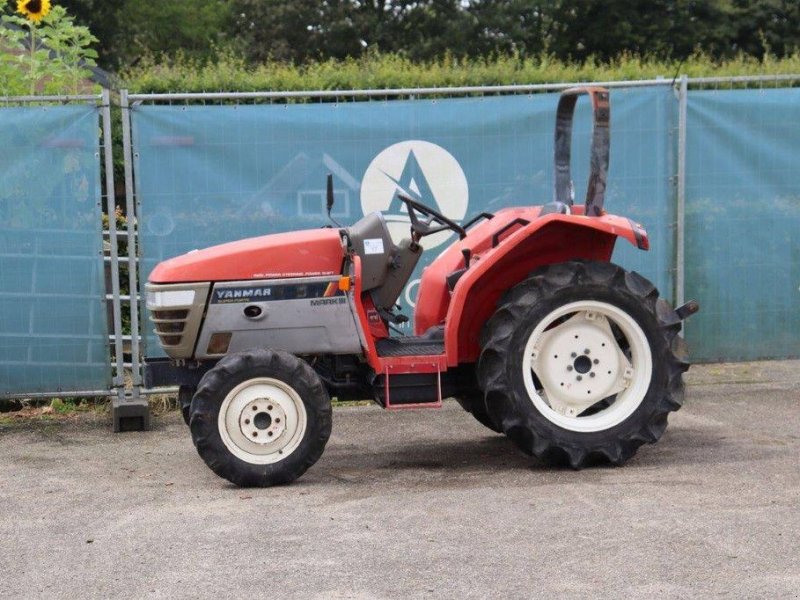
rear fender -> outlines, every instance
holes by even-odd
[[[650,247],[644,227],[626,218],[610,215],[587,217],[580,215],[551,214],[534,220],[529,224],[514,230],[494,248],[485,252],[458,281],[451,296],[446,316],[445,345],[448,364],[452,366],[476,361],[480,350],[479,339],[482,326],[493,313],[503,293],[526,278],[530,272],[541,266],[578,259],[604,261],[610,261],[617,237],[621,237],[640,249],[646,250]]]

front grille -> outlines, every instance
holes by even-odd
[[[148,282],[146,286],[147,296],[147,309],[161,348],[171,359],[186,359],[192,356],[202,320],[210,286],[208,283],[192,283],[158,284]]]
[[[180,310],[157,310],[153,311],[154,318],[166,320],[184,320],[188,317],[189,311],[184,309]]]
[[[184,331],[189,314],[189,310],[153,310],[151,313],[151,320],[155,327],[155,332],[159,337],[162,346],[169,347],[180,345],[183,338]]]

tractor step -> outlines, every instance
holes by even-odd
[[[383,357],[414,356],[431,356],[443,354],[445,349],[443,339],[434,339],[424,336],[407,336],[401,337],[384,338],[377,341],[376,346],[378,356]]]
[[[442,404],[442,395],[441,376],[439,372],[430,373],[390,375],[388,373],[376,376],[373,384],[374,388],[375,400],[387,410],[391,410],[415,408],[440,408]]]

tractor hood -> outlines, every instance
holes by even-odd
[[[246,239],[194,251],[159,263],[150,274],[149,281],[153,283],[171,283],[228,281],[316,276],[340,273],[344,253],[338,229],[324,228],[320,229],[275,234]]]

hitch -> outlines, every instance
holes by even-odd
[[[700,310],[700,304],[695,300],[690,300],[681,306],[672,310],[670,314],[662,317],[667,327],[677,324],[679,324],[686,319]]]
[[[679,318],[682,321],[686,319],[690,316],[698,312],[700,308],[699,303],[695,300],[690,300],[681,306],[675,309],[675,313]]]

